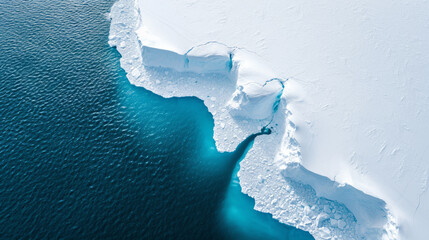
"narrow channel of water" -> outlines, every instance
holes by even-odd
[[[250,136],[243,141],[232,154],[235,163],[232,168],[231,179],[226,191],[226,195],[220,210],[222,220],[225,227],[225,236],[229,239],[278,239],[305,240],[314,239],[309,233],[283,224],[272,218],[271,214],[261,212],[254,210],[255,200],[241,192],[241,188],[237,174],[240,168],[239,164],[245,157],[247,153],[252,147],[255,138],[260,135],[267,134],[267,135],[271,134],[271,130],[268,128],[263,128],[260,133],[257,133]]]

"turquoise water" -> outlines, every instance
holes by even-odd
[[[279,223],[270,216],[253,210],[254,200],[242,194],[236,175],[237,167],[235,163],[241,159],[251,141],[246,142],[234,153],[217,153],[213,139],[213,119],[201,101],[195,98],[180,98],[164,99],[144,89],[130,85],[119,65],[119,54],[107,45],[109,25],[106,15],[114,1],[88,0],[64,1],[21,0],[13,1],[0,0],[0,239],[213,239],[312,239],[309,234]]]

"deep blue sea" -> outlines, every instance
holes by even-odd
[[[194,98],[179,98],[165,99],[146,90],[130,85],[119,63],[120,54],[108,45],[109,22],[106,16],[114,0],[0,0],[0,239],[296,239],[314,239],[307,233],[279,223],[270,216],[253,210],[254,200],[241,193],[236,174],[236,164],[251,145],[251,141],[244,142],[235,153],[217,153],[213,139],[213,118],[201,100]]]

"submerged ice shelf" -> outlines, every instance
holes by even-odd
[[[243,192],[255,199],[255,210],[271,213],[279,221],[310,232],[317,239],[398,239],[395,218],[390,213],[384,201],[369,195],[349,185],[342,184],[308,170],[301,163],[300,147],[294,136],[296,128],[290,119],[291,113],[287,105],[285,83],[287,79],[279,77],[272,68],[256,54],[241,48],[233,47],[214,41],[195,43],[176,31],[162,20],[145,16],[139,1],[129,0],[119,0],[112,8],[110,15],[112,21],[109,42],[111,46],[115,46],[122,55],[121,65],[125,70],[131,83],[145,88],[164,97],[175,97],[194,96],[202,99],[215,119],[214,137],[218,151],[233,151],[242,140],[268,125],[272,130],[272,134],[259,136],[240,165],[239,177]]]

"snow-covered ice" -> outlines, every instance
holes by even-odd
[[[127,71],[130,82],[165,97],[196,96],[204,101],[215,121],[214,136],[218,150],[231,151],[245,138],[268,124],[274,134],[259,136],[241,164],[239,175],[243,192],[256,199],[255,209],[270,213],[280,221],[308,231],[317,239],[424,239],[428,234],[429,195],[427,191],[429,176],[428,146],[424,138],[429,132],[429,81],[425,81],[429,73],[429,14],[429,3],[423,0],[407,1],[286,1],[195,1],[191,0],[177,1],[119,0],[113,7],[110,15],[112,19],[109,43],[121,52],[121,66]]]

